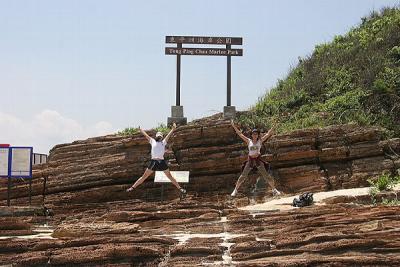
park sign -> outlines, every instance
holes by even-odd
[[[219,37],[191,36],[166,36],[166,43],[187,44],[200,44],[209,45],[213,44],[220,45],[242,45],[242,38],[240,37]]]
[[[171,180],[167,177],[165,173],[160,171],[157,171],[155,172],[154,183],[161,183],[161,201],[163,201],[164,191],[164,184],[167,183],[171,183]],[[189,171],[171,171],[171,174],[175,179],[178,183],[189,183]]]
[[[224,118],[232,119],[235,115],[235,107],[231,105],[231,56],[243,56],[243,49],[232,48],[232,45],[242,45],[243,41],[242,37],[222,37],[200,36],[166,36],[164,41],[168,44],[174,44],[177,46],[173,47],[169,46],[165,48],[165,55],[172,55],[176,56],[176,105],[171,107],[171,117],[168,117],[167,126],[173,123],[182,124],[186,124],[187,120],[183,115],[183,107],[180,102],[180,87],[181,65],[181,56],[225,56],[227,59],[227,104],[224,108]],[[211,45],[222,45],[226,48],[216,47],[208,47]],[[204,45],[207,47],[192,47],[195,45]],[[183,47],[183,44],[191,45],[191,47]]]
[[[243,56],[243,49],[232,49],[230,45],[242,45],[243,41],[242,37],[217,37],[195,36],[166,36],[166,44],[177,44],[177,47],[165,47],[165,55],[187,55],[210,56]],[[210,45],[225,45],[227,49],[219,48],[183,48],[181,44],[187,44]]]
[[[189,183],[189,171],[171,171],[171,174],[175,179],[178,183]],[[164,172],[157,171],[155,172],[154,183],[170,183],[171,181],[166,175]]]
[[[241,49],[232,49],[210,48],[182,48],[166,47],[165,50],[165,54],[168,55],[193,55],[214,56],[242,56],[243,54],[243,50]]]
[[[10,206],[11,182],[11,178],[32,178],[32,171],[33,151],[33,147],[12,147],[8,145],[0,145],[0,177],[8,178],[7,191],[7,206]],[[32,179],[29,179],[29,204],[31,204],[32,186]]]
[[[9,148],[5,147],[0,147],[0,177],[8,177],[9,173],[9,157],[10,153],[9,152]]]

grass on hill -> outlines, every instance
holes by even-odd
[[[117,133],[118,135],[122,135],[126,136],[133,135],[140,132],[138,127],[128,127],[122,130]],[[158,126],[152,129],[153,130],[157,132],[161,132],[165,135],[172,129],[166,125],[162,123],[159,123]]]
[[[400,183],[400,174],[398,175],[393,175],[387,172],[383,172],[380,176],[374,179],[369,179],[368,181],[371,187],[370,192],[371,201],[373,205],[377,205],[377,194],[383,191],[391,191],[396,185]],[[391,199],[393,200],[383,198],[381,204],[383,205],[394,206],[400,205],[400,201],[397,196],[397,193],[396,195],[396,199]]]
[[[291,70],[285,79],[278,81],[277,85],[260,98],[250,110],[240,115],[236,120],[243,126],[251,128],[256,127],[263,129],[276,125],[278,132],[284,132],[296,129],[324,126],[354,122],[360,125],[377,125],[388,129],[388,136],[400,136],[400,8],[386,8],[381,11],[371,13],[368,17],[362,18],[361,24],[352,29],[345,36],[336,36],[333,41],[316,46],[312,54],[306,58],[300,59],[297,66]]]

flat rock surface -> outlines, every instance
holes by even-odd
[[[31,230],[35,232],[26,234],[0,233],[0,265],[12,264],[16,266],[268,266],[353,266],[357,265],[396,266],[400,260],[400,207],[362,205],[351,203],[337,203],[326,205],[318,205],[290,210],[267,210],[252,209],[248,205],[251,201],[245,197],[234,199],[223,197],[198,198],[189,194],[187,198],[181,201],[177,199],[166,202],[144,202],[137,200],[121,201],[98,204],[69,205],[67,210],[62,206],[52,206],[53,216],[42,217],[34,216],[15,216],[2,222],[3,229],[14,230]],[[368,188],[361,189],[341,190],[325,193],[316,193],[318,201],[345,194],[364,194]],[[287,198],[271,200],[270,202],[285,202]]]
[[[298,195],[292,195],[290,196],[285,196],[265,201],[267,202],[257,204],[249,205],[239,208],[242,210],[246,210],[252,212],[258,212],[278,210],[286,210],[297,209],[292,204],[294,199]],[[365,187],[361,188],[356,188],[336,190],[323,192],[318,192],[313,194],[313,198],[316,205],[325,205],[325,200],[333,198],[338,199],[343,198],[363,196],[369,197],[370,187]],[[393,192],[396,193],[400,190],[400,185],[397,185],[393,188]]]

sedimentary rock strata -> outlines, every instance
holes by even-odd
[[[378,206],[374,207],[337,201],[324,207],[319,205],[286,211],[272,211],[265,213],[250,213],[238,210],[236,206],[241,200],[218,199],[215,197],[206,199],[202,198],[190,198],[183,201],[175,200],[163,204],[158,202],[144,203],[138,201],[114,202],[102,204],[72,205],[62,213],[64,207],[55,207],[54,216],[42,218],[54,229],[52,239],[28,238],[0,239],[0,264],[12,264],[19,266],[169,266],[322,266],[352,266],[356,265],[397,266],[400,259],[400,207]],[[28,217],[15,217],[9,228],[27,228]],[[34,230],[36,224],[31,221],[28,226]]]
[[[233,131],[228,121],[205,119],[180,127],[171,138],[167,156],[172,170],[187,170],[191,172],[188,197],[181,201],[177,190],[169,184],[164,187],[164,202],[160,198],[162,185],[154,184],[152,177],[133,193],[125,193],[126,188],[141,175],[149,160],[151,148],[140,134],[129,136],[104,136],[55,146],[51,151],[48,163],[35,166],[32,184],[32,201],[37,207],[16,207],[28,203],[27,181],[14,180],[11,195],[12,208],[0,208],[0,265],[33,266],[216,266],[352,266],[357,265],[396,266],[400,259],[400,207],[372,206],[368,195],[351,198],[338,197],[326,200],[325,204],[299,209],[254,214],[237,208],[271,196],[268,189],[251,191],[259,175],[251,174],[236,199],[230,199],[229,195],[241,170],[241,164],[246,158],[246,147]],[[287,194],[308,191],[319,191],[366,186],[368,178],[375,177],[385,171],[395,173],[400,167],[400,138],[385,139],[381,128],[343,125],[317,129],[300,130],[274,136],[266,142],[262,157],[269,162],[279,189]],[[0,201],[4,206],[6,198],[6,181],[1,180]],[[377,200],[398,198],[396,192],[377,195]]]
[[[276,135],[266,142],[263,158],[271,163],[271,171],[276,179],[278,188],[288,193],[317,190],[326,190],[364,186],[368,185],[367,179],[379,175],[384,171],[395,172],[400,166],[398,155],[400,151],[400,139],[396,138],[387,140],[383,138],[383,130],[375,127],[361,127],[354,125],[343,125],[317,129],[298,130],[285,134]],[[150,179],[141,188],[131,195],[124,193],[127,186],[140,176],[146,167],[150,156],[150,148],[143,136],[137,134],[130,136],[103,136],[56,146],[51,150],[48,164],[35,166],[33,184],[33,203],[42,203],[44,194],[48,204],[96,202],[104,202],[137,198],[156,200],[160,193],[160,185],[155,185]],[[231,191],[240,172],[242,163],[246,157],[246,147],[233,131],[228,121],[220,120],[200,120],[188,125],[179,127],[171,138],[167,155],[172,170],[189,170],[191,174],[191,181],[187,188],[195,194],[226,193]],[[11,197],[17,202],[26,203],[28,195],[27,184],[17,180],[14,184]],[[177,196],[176,189],[167,185],[165,196],[172,199]],[[243,188],[245,193],[258,175],[253,175]],[[6,189],[4,185],[0,191],[0,199],[4,201],[6,197]]]

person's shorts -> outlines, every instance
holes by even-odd
[[[168,166],[165,160],[160,160],[152,159],[149,164],[148,167],[148,169],[155,171],[164,171],[168,169]]]

